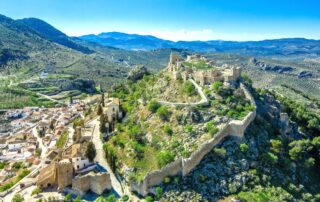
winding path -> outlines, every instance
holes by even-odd
[[[201,100],[199,102],[191,103],[174,102],[163,101],[159,101],[157,102],[163,105],[176,106],[192,106],[203,105],[207,105],[208,103],[208,99],[205,95],[202,90],[202,86],[201,88],[193,79],[188,79],[195,87],[198,93],[201,97]]]

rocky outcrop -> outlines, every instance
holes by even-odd
[[[302,71],[298,73],[298,76],[299,78],[312,77],[312,72],[308,71]]]
[[[146,67],[142,65],[143,66],[137,66],[132,69],[129,73],[127,79],[131,80],[132,81],[136,81],[142,79],[144,75],[148,74],[149,72]]]
[[[275,65],[267,64],[263,62],[259,61],[255,58],[250,58],[249,61],[249,65],[252,65],[261,69],[262,70],[266,71],[270,71],[280,73],[289,73],[293,71],[293,68],[288,66]]]
[[[291,137],[295,139],[299,139],[300,135],[297,129],[297,125],[294,122],[290,121],[287,113],[282,113],[281,111],[281,107],[280,102],[275,99],[273,95],[272,95],[268,93],[264,95],[263,96],[263,102],[259,101],[257,102],[258,108],[258,113],[269,121],[275,128],[279,128],[279,132],[283,135],[286,135]]]

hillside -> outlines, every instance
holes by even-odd
[[[104,147],[107,153],[107,157],[114,169],[121,173],[133,190],[145,196],[149,188],[157,183],[152,182],[178,173],[177,169],[183,169],[184,174],[190,171],[202,157],[196,157],[200,151],[200,156],[206,154],[206,145],[214,144],[216,140],[232,134],[241,136],[242,127],[246,127],[255,116],[255,105],[250,96],[240,77],[239,70],[232,67],[213,67],[211,61],[195,56],[190,56],[186,61],[171,53],[169,65],[166,69],[156,74],[147,76],[136,82],[128,82],[117,87],[109,96],[121,98],[126,117],[122,122],[116,124],[116,131],[108,137]],[[204,71],[213,76],[208,80],[197,76]],[[195,68],[184,66],[186,62],[199,65]],[[189,77],[184,77],[184,73],[190,73]],[[206,64],[205,70],[199,66]],[[173,166],[172,170],[166,166]],[[169,174],[164,170],[171,170]],[[187,165],[184,169],[182,165]],[[143,188],[138,188],[143,184]],[[153,172],[161,174],[153,174]]]
[[[67,47],[81,52],[86,54],[90,53],[94,53],[92,51],[86,47],[80,45],[72,41],[72,39],[65,34],[55,28],[49,24],[39,19],[35,18],[23,18],[25,19],[17,20],[17,21],[22,23],[32,28],[42,36],[47,39],[48,39],[56,43]]]
[[[28,90],[23,94],[28,97],[27,93],[32,94],[30,90],[34,92],[47,93],[59,92],[69,90],[78,90],[77,95],[82,94],[81,89],[77,89],[76,85],[73,84],[77,78],[84,81],[89,80],[93,81],[96,85],[100,84],[104,86],[110,86],[114,83],[122,80],[126,77],[129,70],[128,66],[107,59],[101,54],[97,53],[85,54],[60,44],[53,42],[58,38],[52,38],[52,34],[61,34],[56,37],[65,36],[50,26],[40,26],[32,28],[18,20],[14,20],[4,16],[0,16],[0,64],[1,86],[1,92],[4,91],[8,92],[7,88],[18,90]],[[0,105],[15,107],[14,102],[20,100],[18,99],[9,105],[5,102]],[[19,97],[19,95],[10,93],[8,96]],[[37,84],[37,88],[29,89],[33,84]],[[40,31],[34,29],[38,27]],[[42,35],[40,32],[47,33]],[[76,47],[84,47],[80,45]],[[5,98],[2,100],[9,100]],[[46,75],[44,78],[42,75]]]

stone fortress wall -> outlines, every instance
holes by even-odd
[[[256,115],[256,104],[251,94],[244,84],[240,83],[240,87],[244,92],[245,96],[251,103],[255,108],[252,112],[250,112],[241,120],[233,120],[229,122],[223,127],[220,130],[213,138],[203,143],[201,147],[197,150],[192,153],[190,157],[185,159],[181,158],[178,159],[159,170],[148,173],[144,178],[142,182],[138,183],[131,183],[131,190],[136,192],[144,196],[152,192],[152,187],[161,184],[166,177],[182,174],[180,175],[184,176],[188,175],[201,161],[204,157],[206,155],[227,136],[236,136],[241,138],[244,136],[244,132],[248,125],[255,119]]]
[[[98,174],[93,173],[89,173],[85,175],[75,177],[72,181],[72,188],[75,192],[76,194],[81,196],[85,194],[86,192],[90,190],[100,195],[107,189],[110,190],[112,189],[110,174],[105,172],[106,173],[96,173]]]

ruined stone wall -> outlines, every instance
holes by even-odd
[[[75,177],[72,181],[72,188],[77,194],[78,195],[84,195],[85,193],[86,192],[90,190],[95,193],[99,195],[100,195],[107,189],[111,190],[112,188],[110,174],[108,173],[96,173],[98,174],[92,173],[88,173],[87,175]]]
[[[184,176],[189,174],[214,147],[218,144],[226,137],[231,135],[236,136],[243,137],[245,130],[250,123],[255,119],[256,115],[256,104],[251,94],[246,87],[246,86],[240,83],[240,87],[244,92],[245,96],[255,108],[252,112],[250,112],[241,120],[235,120],[231,121],[224,126],[215,136],[215,137],[207,141],[197,150],[193,152],[189,158],[184,159],[180,158],[173,162],[169,164],[160,170],[151,172],[147,174],[142,182],[138,183],[131,183],[131,190],[135,191],[144,196],[145,196],[151,191],[150,188],[163,182],[164,178],[169,176],[173,176],[181,173]]]
[[[134,191],[135,191],[143,195],[147,195],[148,193],[148,188],[159,184],[163,181],[165,177],[174,176],[180,174],[182,170],[182,158],[180,158],[176,160],[175,161],[168,164],[166,166],[159,170],[150,172],[146,175],[141,183],[133,183],[131,186],[131,190]]]
[[[107,189],[110,190],[112,189],[110,174],[108,173],[98,173],[93,176],[91,176],[90,183],[90,187],[91,191],[92,191],[100,195],[104,192],[103,191]]]
[[[251,122],[255,119],[256,115],[256,105],[255,101],[253,97],[249,91],[246,86],[241,83],[240,82],[240,87],[243,91],[246,98],[247,99],[250,101],[251,105],[252,105],[255,107],[253,111],[248,113],[242,120],[232,120],[229,124],[229,135],[237,136],[239,137],[243,137],[245,129],[246,129]]]
[[[72,188],[76,194],[81,196],[85,194],[86,191],[90,190],[90,177],[86,175],[84,176],[75,177],[72,181]]]
[[[206,155],[212,150],[214,146],[220,143],[222,139],[223,139],[230,134],[227,133],[229,125],[225,125],[215,136],[215,137],[204,143],[198,150],[194,151],[190,157],[182,160],[182,175],[185,176],[191,172],[201,161],[205,155]]]

